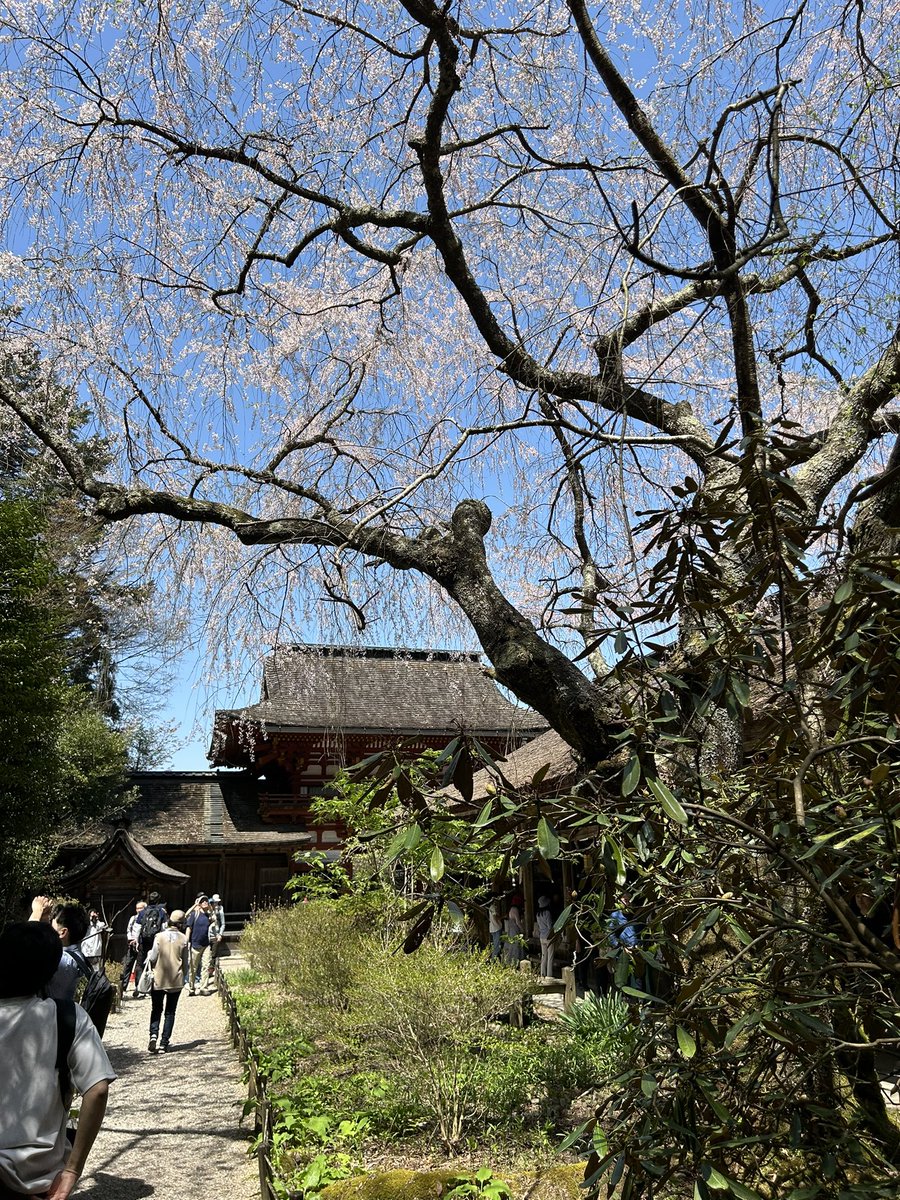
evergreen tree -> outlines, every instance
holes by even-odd
[[[127,764],[127,740],[103,718],[86,688],[73,681],[68,655],[60,593],[66,584],[47,549],[44,524],[35,503],[20,497],[0,501],[0,765],[0,818],[4,832],[0,847],[0,915],[5,916],[15,905],[22,893],[44,877],[54,852],[59,831],[74,820],[81,822],[106,812],[120,792]]]

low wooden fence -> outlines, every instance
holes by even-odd
[[[248,1098],[254,1101],[254,1131],[257,1149],[261,1200],[277,1200],[274,1185],[274,1172],[270,1156],[271,1145],[272,1115],[266,1088],[266,1076],[261,1072],[257,1056],[251,1040],[241,1026],[236,1003],[220,965],[216,964],[216,976],[219,995],[228,1015],[231,1039],[248,1074]],[[564,997],[564,1010],[570,1012],[576,997],[574,970],[564,967],[561,981],[535,986],[535,993],[562,993]],[[520,1026],[525,1023],[523,1005],[514,1005],[510,1013],[511,1024]],[[529,970],[531,965],[523,962],[520,969]]]
[[[254,1101],[254,1129],[258,1165],[261,1200],[277,1200],[274,1184],[274,1172],[270,1158],[272,1118],[266,1087],[266,1077],[260,1070],[257,1056],[252,1043],[241,1026],[236,1003],[223,972],[217,964],[216,975],[219,994],[228,1016],[231,1039],[248,1074],[248,1098]]]

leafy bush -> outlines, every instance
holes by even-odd
[[[346,1007],[348,989],[366,952],[361,914],[333,902],[320,901],[289,908],[272,909],[258,915],[245,928],[241,945],[253,967],[263,972],[284,988],[306,1011],[312,1023],[316,1024],[316,1014],[326,1014]]]
[[[228,979],[229,987],[233,990],[240,988],[244,988],[265,982],[266,977],[260,972],[251,967],[242,967],[228,973]]]
[[[635,1045],[635,1027],[632,1021],[632,1013],[627,1003],[616,992],[601,996],[589,992],[584,998],[576,1002],[572,1010],[561,1017],[563,1025],[571,1032],[574,1038],[586,1044],[593,1062],[601,1078],[608,1078],[619,1073]]]
[[[273,1084],[294,1077],[300,1062],[308,1056],[312,1047],[295,1009],[281,998],[262,990],[249,991],[234,989],[233,993],[241,1025],[250,1035],[259,1069]]]
[[[508,1029],[504,1037],[493,1037],[487,1040],[477,1068],[478,1084],[484,1105],[486,1123],[509,1129],[532,1121],[554,1128],[559,1126],[574,1099],[581,1093],[601,1087],[610,1076],[593,1040],[577,1038],[563,1027],[533,1026],[524,1030]]]
[[[608,1040],[625,1036],[630,1024],[630,1011],[626,1002],[616,992],[604,995],[588,992],[583,998],[576,1001],[571,1011],[562,1014],[560,1019],[563,1025],[576,1035],[585,1038],[596,1038]]]
[[[443,1142],[448,1149],[459,1144],[468,1125],[485,1117],[484,1099],[479,1087],[479,1051],[490,1021],[519,1001],[530,986],[528,978],[475,956],[463,954],[448,956],[442,948],[430,944],[411,956],[373,955],[359,972],[348,994],[349,1005],[337,1024],[344,1037],[353,1044],[360,1062],[380,1066],[404,1083],[416,1103],[433,1118]]]

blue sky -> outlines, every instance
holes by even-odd
[[[169,725],[175,729],[170,756],[148,765],[153,769],[192,770],[210,770],[206,755],[210,742],[215,709],[235,707],[258,700],[261,671],[256,671],[243,687],[224,685],[214,686],[203,679],[206,672],[205,648],[193,647],[183,651],[169,667],[172,683],[162,696],[156,719],[160,725]]]

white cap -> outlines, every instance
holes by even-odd
[[[221,903],[221,899],[220,895],[216,893],[210,897],[211,902],[216,903]]]

